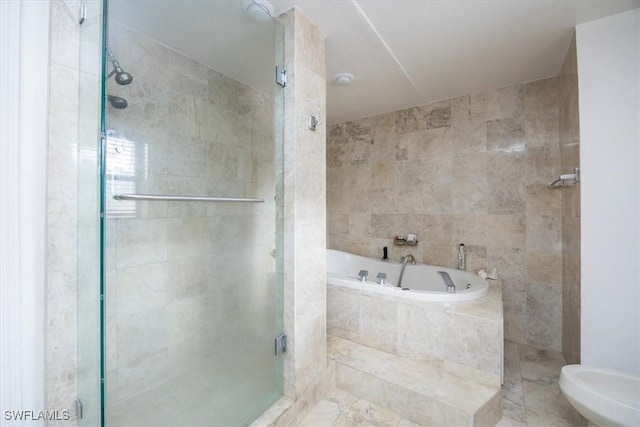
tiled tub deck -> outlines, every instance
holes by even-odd
[[[503,328],[501,282],[492,282],[491,292],[485,297],[475,301],[451,303],[436,303],[371,293],[327,285],[327,325],[329,337],[329,362],[335,370],[335,379],[337,387],[421,425],[448,425],[493,426],[501,419],[501,381],[503,369]]]

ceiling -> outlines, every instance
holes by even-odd
[[[640,7],[640,0],[333,0],[272,0],[276,16],[295,6],[326,35],[327,89],[327,122],[334,123],[401,109],[434,101],[556,75],[560,70],[575,25]],[[111,18],[239,81],[267,92],[273,87],[274,43],[274,24],[262,26],[251,23],[242,15],[241,0],[111,0],[109,12]],[[332,79],[339,72],[350,72],[356,77],[350,86],[337,86]]]

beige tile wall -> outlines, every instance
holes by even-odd
[[[547,184],[558,176],[560,169],[558,78],[550,78],[490,91],[446,100],[408,109],[330,126],[328,142],[327,202],[329,247],[379,258],[385,245],[393,259],[410,252],[426,263],[454,267],[457,261],[456,252],[459,243],[465,243],[468,253],[468,271],[496,267],[504,281],[503,294],[505,309],[505,339],[558,351],[562,341],[562,244],[561,193],[547,188]],[[415,233],[421,243],[409,249],[392,246],[393,236]]]
[[[99,415],[99,329],[98,306],[99,302],[98,245],[97,148],[99,126],[100,60],[99,49],[101,36],[102,4],[97,0],[86,1],[86,18],[82,27],[78,23],[79,2],[75,0],[57,0],[51,2],[51,25],[50,90],[47,189],[47,246],[46,377],[46,407],[51,410],[69,410],[70,420],[48,420],[47,425],[77,425],[75,402],[80,397],[85,404],[84,419],[91,424]]]
[[[285,65],[290,79],[285,92],[284,147],[283,157],[284,171],[284,304],[285,330],[289,338],[289,349],[285,355],[284,376],[284,394],[296,401],[291,409],[277,421],[277,425],[297,425],[324,394],[328,380],[326,352],[326,270],[325,261],[326,239],[326,149],[325,52],[324,35],[295,7],[278,18],[284,27]],[[320,124],[315,132],[308,129],[309,114],[318,117]]]
[[[78,2],[60,0],[51,2],[51,38],[49,131],[47,183],[47,258],[46,351],[46,408],[59,411],[68,410],[72,418],[67,421],[48,421],[48,425],[76,425],[75,402],[77,394],[77,279],[77,231],[78,213],[76,209],[78,201],[78,111],[80,68],[79,58],[80,34],[76,19]]]
[[[563,188],[562,193],[562,239],[563,255],[562,272],[563,294],[563,319],[562,350],[567,363],[580,363],[580,314],[581,310],[580,231],[580,185]],[[576,43],[574,35],[559,77],[560,103],[560,141],[562,173],[571,173],[575,167],[580,167],[579,149],[580,139],[579,135],[578,86]]]
[[[339,337],[389,353],[419,361],[447,360],[478,369],[495,376],[496,380],[500,378],[502,369],[503,324],[501,293],[493,289],[484,299],[466,303],[451,310],[448,304],[401,299],[383,294],[373,295],[364,293],[358,290],[327,284],[327,326],[330,336]]]

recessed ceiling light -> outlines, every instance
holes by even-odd
[[[275,13],[273,7],[269,1],[265,0],[244,0],[242,3],[242,7],[245,14],[251,22],[258,24],[265,24],[270,21],[271,21]]]
[[[347,73],[339,73],[335,75],[334,80],[337,85],[345,86],[351,84],[354,78],[353,74]]]

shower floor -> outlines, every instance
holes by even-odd
[[[159,426],[185,427],[190,426],[221,426],[248,425],[263,410],[279,398],[281,394],[275,394],[273,388],[267,389],[268,381],[256,381],[256,376],[261,374],[249,368],[240,381],[232,381],[233,369],[225,370],[220,368],[220,364],[210,360],[208,363],[199,365],[187,373],[123,401],[107,407],[107,423],[108,427]],[[239,399],[239,396],[248,396],[253,406],[259,406],[258,400],[263,401],[263,407],[254,415],[247,410],[246,399]],[[239,413],[248,419],[237,420]]]

